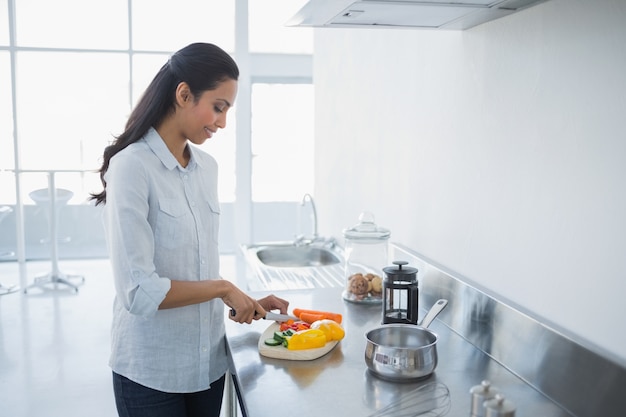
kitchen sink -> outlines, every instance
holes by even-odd
[[[252,290],[276,290],[336,287],[345,285],[344,280],[344,260],[343,249],[331,239],[321,239],[311,243],[292,242],[286,241],[262,242],[250,245],[242,245],[241,248],[247,263],[254,274],[247,280],[248,288]]]
[[[288,246],[270,246],[262,247],[255,253],[258,260],[265,265],[273,267],[318,267],[339,264],[341,261],[337,255],[327,248],[311,246],[299,246],[292,245]]]

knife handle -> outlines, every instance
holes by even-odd
[[[231,308],[230,311],[230,316],[235,316],[236,314],[236,310],[233,308]],[[255,315],[258,314],[255,310]],[[265,317],[262,318],[265,319]]]

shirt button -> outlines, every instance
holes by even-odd
[[[186,173],[183,177],[185,180],[188,179],[188,175]]]
[[[207,263],[206,262],[203,258],[203,260],[201,260],[201,264],[203,265]]]
[[[207,351],[207,347],[205,346],[203,346],[202,349],[203,352],[206,352]]]

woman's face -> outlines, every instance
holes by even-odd
[[[220,83],[216,89],[203,92],[198,101],[194,103],[193,98],[189,98],[190,106],[184,106],[184,119],[181,126],[187,139],[194,144],[199,145],[209,139],[220,129],[226,128],[226,116],[228,111],[234,103],[237,92],[237,81],[229,79]]]

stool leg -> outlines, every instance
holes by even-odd
[[[51,289],[58,289],[58,284],[70,287],[77,294],[80,285],[84,283],[85,280],[83,275],[67,274],[59,272],[55,274],[51,272],[44,275],[39,276],[35,278],[33,283],[24,289],[25,294],[34,288],[39,288],[44,289],[52,287]]]
[[[19,287],[16,285],[9,286],[5,286],[0,282],[0,296],[19,291]],[[0,223],[4,217],[13,211],[10,207],[6,206],[2,206],[0,209]],[[0,260],[5,258],[14,256],[16,254],[12,251],[7,251],[9,252],[4,252],[0,253]]]
[[[49,229],[51,252],[51,263],[52,269],[50,273],[35,278],[34,283],[24,289],[24,293],[28,293],[28,289],[38,287],[43,289],[52,283],[53,289],[57,289],[59,284],[69,286],[74,292],[78,292],[78,285],[84,283],[84,277],[80,275],[63,274],[60,270],[58,264],[58,248],[57,225],[56,191],[55,178],[55,174],[52,170],[48,175],[48,189],[50,210]],[[76,284],[71,281],[78,281]]]
[[[19,286],[15,285],[9,286],[4,286],[1,282],[0,285],[0,296],[16,292],[19,290]],[[0,253],[0,259],[3,258],[13,256],[15,255],[15,253],[11,251],[11,252]]]

